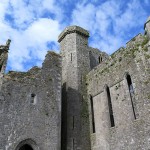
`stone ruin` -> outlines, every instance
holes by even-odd
[[[0,45],[0,150],[149,150],[150,148],[150,16],[144,26],[145,34],[139,34],[129,41],[126,46],[119,49],[111,55],[94,48],[88,46],[88,42],[89,32],[82,28],[77,26],[72,26],[68,27],[59,35],[58,40],[60,44],[60,54],[49,51],[46,56],[41,68],[35,66],[26,72],[19,72],[11,71],[5,74],[5,70],[7,62],[10,40],[4,45]]]

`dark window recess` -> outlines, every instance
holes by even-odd
[[[37,96],[33,93],[31,94],[31,98],[30,102],[33,103],[35,102],[35,97]]]
[[[1,71],[3,66],[4,60],[0,65],[0,73]]]
[[[0,71],[1,73],[2,65],[2,64],[0,64]]]
[[[73,150],[75,150],[75,142],[73,137],[72,142],[72,144]]]
[[[67,90],[67,86],[65,82],[62,87],[62,96],[61,107],[62,105],[61,118],[62,118],[61,121],[61,150],[67,150],[67,143],[68,131],[67,133],[68,126],[67,121],[68,123],[68,107],[67,103],[68,105]]]
[[[108,102],[109,112],[110,119],[111,127],[114,127],[115,125],[113,113],[112,105],[110,91],[108,86],[107,85],[106,89]]]
[[[72,60],[72,52],[71,54],[71,62]]]
[[[92,132],[95,133],[95,125],[94,112],[93,101],[93,97],[90,95],[91,108],[92,122]]]
[[[19,150],[33,150],[33,148],[27,144],[26,144],[22,146]]]
[[[134,91],[132,82],[131,78],[129,74],[127,74],[126,78],[127,82],[130,95],[131,103],[133,111],[134,118],[136,119],[136,117],[134,105],[133,101]]]
[[[74,115],[72,118],[72,127],[74,131]]]
[[[101,54],[99,57],[99,62],[100,64],[103,60]]]

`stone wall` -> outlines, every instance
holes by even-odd
[[[21,143],[27,144],[31,145],[34,149],[41,150],[56,150],[60,149],[60,145],[61,113],[61,60],[59,55],[53,52],[48,52],[48,53],[42,66],[42,68],[34,67],[27,72],[10,72],[4,76],[2,88],[0,92],[0,150],[19,150]]]
[[[6,45],[0,45],[0,91],[1,89],[3,79],[3,76],[5,72],[7,62],[8,56],[8,52],[11,40],[8,39],[6,43]]]
[[[87,76],[87,85],[89,100],[90,126],[92,149],[95,150],[127,150],[125,149],[139,150],[143,149],[146,150],[150,147],[149,138],[150,127],[149,126],[150,121],[149,117],[150,113],[150,97],[149,93],[150,83],[150,51],[148,48],[148,36],[140,34],[133,39],[128,43],[126,48],[121,48],[113,54],[111,56],[109,59],[107,59],[92,70]],[[109,87],[112,106],[113,115],[114,119],[114,126],[111,126],[111,120],[110,115],[111,111],[109,109],[110,105],[108,99],[108,94],[105,87]],[[132,82],[133,89],[133,93],[129,92],[129,89],[127,79],[128,74],[130,75]],[[93,105],[93,113],[92,113],[90,96],[91,94]],[[92,123],[94,119],[95,133],[92,132],[93,125]],[[94,112],[94,118],[92,116]]]
[[[144,26],[145,30],[145,35],[139,34],[126,43],[126,48],[122,47],[110,56],[103,52],[88,46],[88,42],[89,32],[82,28],[77,26],[69,26],[59,35],[59,40],[61,52],[60,55],[53,52],[48,52],[41,68],[35,67],[26,72],[17,72],[11,71],[4,75],[7,60],[10,41],[9,39],[5,45],[0,45],[0,150],[19,150],[24,144],[28,144],[35,150],[112,150],[149,150],[150,146],[150,118],[150,96],[149,92],[150,86],[150,19],[148,19]]]
[[[85,75],[94,67],[99,64],[99,58],[100,54],[104,59],[106,54],[105,55],[97,49],[91,48],[88,45],[88,39],[89,33],[85,30],[80,27],[76,26],[72,26],[68,27],[60,34],[59,39],[61,51],[62,61],[62,84],[63,88],[62,95],[63,95],[62,100],[62,150],[73,150],[77,149],[80,150],[84,149],[85,150],[89,150],[90,148],[90,143],[88,115],[88,109],[87,100],[85,79]]]

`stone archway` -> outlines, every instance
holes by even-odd
[[[31,139],[28,139],[21,141],[18,145],[15,150],[40,150],[36,143],[36,142]]]
[[[20,150],[33,150],[33,149],[30,145],[26,144],[24,145],[23,146],[18,149]]]

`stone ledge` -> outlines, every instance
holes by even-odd
[[[58,36],[58,42],[60,43],[67,34],[76,33],[77,33],[86,37],[89,37],[89,32],[86,30],[78,26],[70,26],[66,28],[65,28],[63,32]]]

